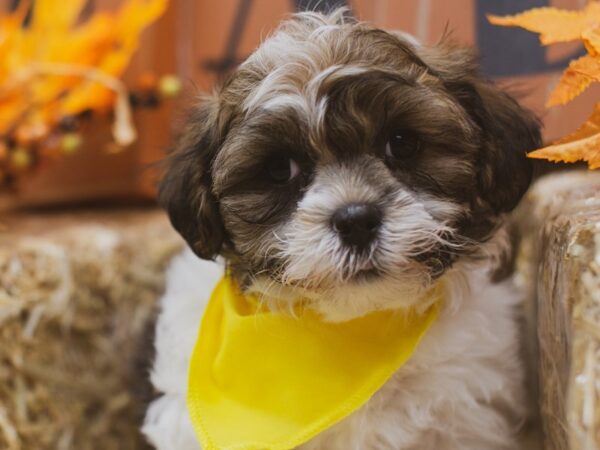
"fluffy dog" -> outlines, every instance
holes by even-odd
[[[410,360],[362,408],[301,447],[329,450],[515,449],[527,409],[523,364],[519,359],[518,297],[508,281],[492,281],[492,272],[507,251],[504,216],[514,208],[530,183],[531,169],[525,154],[540,145],[539,122],[511,97],[480,76],[472,52],[444,41],[433,48],[422,46],[400,33],[387,32],[348,18],[342,9],[328,15],[304,12],[283,23],[226,81],[212,97],[203,99],[191,115],[160,187],[160,196],[173,224],[197,256],[206,260],[221,257],[245,291],[255,293],[273,308],[290,307],[301,298],[330,321],[345,321],[377,310],[423,306],[424,293],[437,283],[445,283],[444,309]],[[161,450],[198,450],[185,406],[187,368],[203,307],[223,269],[217,262],[200,261],[189,251],[173,263],[157,326],[155,363],[151,380],[161,395],[149,408],[143,430],[150,441]]]

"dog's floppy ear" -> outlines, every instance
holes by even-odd
[[[460,86],[454,86],[455,94],[482,131],[482,144],[477,164],[479,191],[481,197],[497,214],[510,211],[514,209],[529,186],[532,174],[532,165],[526,154],[531,151],[541,147],[540,123],[533,113],[524,109],[511,96],[497,88],[493,83],[483,79],[475,78]]]
[[[479,75],[476,58],[469,50],[448,44],[441,43],[438,47],[428,50],[429,54],[423,56],[426,62],[443,81],[445,86],[458,100],[481,130],[481,147],[477,163],[480,207],[487,207],[497,214],[510,211],[516,206],[531,182],[532,164],[525,154],[541,146],[540,123],[533,113],[521,107],[515,99],[495,86],[492,82]]]
[[[220,214],[217,201],[212,191],[211,165],[220,144],[219,132],[217,123],[219,114],[217,100],[210,98],[203,101],[192,112],[172,154],[167,159],[165,172],[159,186],[159,202],[167,212],[173,226],[184,238],[195,253],[202,258],[211,259],[218,255],[226,239],[225,231]]]

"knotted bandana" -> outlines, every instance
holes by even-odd
[[[410,358],[425,333],[438,315],[440,301],[436,301],[421,315],[413,311],[380,311],[342,323],[326,323],[319,315],[307,309],[293,315],[271,311],[261,306],[254,296],[244,295],[231,277],[226,276],[217,284],[207,307],[190,363],[187,401],[191,420],[204,450],[285,450],[297,447],[358,409]]]

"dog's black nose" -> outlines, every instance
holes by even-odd
[[[333,228],[339,235],[344,243],[360,248],[364,248],[372,241],[376,234],[377,230],[381,224],[382,215],[380,210],[376,206],[366,203],[352,203],[343,206],[336,210],[332,217],[332,224]]]

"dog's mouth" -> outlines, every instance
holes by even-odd
[[[373,255],[371,255],[360,268],[354,268],[353,272],[348,275],[347,279],[350,283],[354,283],[358,282],[363,283],[370,281],[381,276],[383,272],[378,267],[374,260]]]
[[[349,268],[347,272],[339,278],[334,279],[328,278],[321,278],[317,276],[300,279],[290,279],[274,278],[277,282],[290,287],[299,287],[304,289],[308,289],[312,291],[317,291],[329,289],[335,285],[344,284],[365,284],[376,280],[384,276],[385,272],[372,261],[363,264],[359,269],[353,268],[353,270]]]
[[[375,267],[370,267],[372,268],[363,269],[356,272],[350,279],[350,281],[357,282],[367,282],[379,277],[382,275],[381,271]]]

